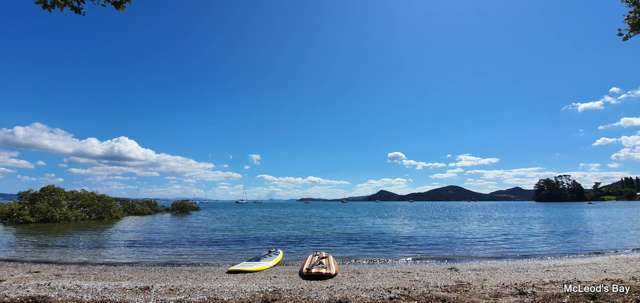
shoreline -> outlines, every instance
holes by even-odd
[[[541,259],[499,260],[458,263],[398,263],[376,264],[341,264],[341,272],[336,278],[325,281],[303,281],[297,275],[299,263],[291,261],[266,271],[252,274],[230,275],[225,273],[226,266],[217,265],[191,266],[126,265],[50,264],[0,261],[0,302],[146,302],[150,301],[211,302],[428,302],[432,301],[451,302],[485,301],[508,302],[519,301],[574,302],[590,301],[601,302],[632,302],[640,297],[640,252],[619,254]],[[563,288],[564,284],[589,286],[617,284],[630,288],[628,294],[610,293],[566,293]]]
[[[615,256],[632,255],[636,254],[640,256],[640,248],[625,249],[604,251],[596,251],[566,254],[544,255],[507,256],[493,257],[465,256],[442,257],[438,256],[411,257],[396,259],[368,257],[358,258],[347,258],[334,256],[339,263],[343,265],[411,265],[468,264],[488,262],[541,261],[554,260],[587,258],[603,256]],[[35,259],[5,258],[0,258],[0,264],[5,263],[14,263],[40,265],[66,265],[89,266],[105,266],[118,267],[122,266],[139,267],[227,267],[241,261],[201,262],[142,262],[134,261],[128,262],[124,261],[102,262]],[[285,260],[291,262],[298,259],[286,255]]]

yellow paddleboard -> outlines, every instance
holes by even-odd
[[[281,262],[284,256],[284,252],[279,249],[272,249],[262,255],[252,258],[246,261],[230,267],[227,271],[229,273],[256,272],[265,270],[274,266]]]

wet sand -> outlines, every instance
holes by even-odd
[[[0,262],[0,302],[586,302],[640,302],[640,254],[631,254],[536,260],[499,261],[446,264],[353,264],[341,266],[341,272],[336,278],[325,281],[303,281],[298,276],[298,263],[290,260],[284,265],[260,273],[228,275],[223,266],[195,266],[81,265],[42,264],[11,262]],[[564,284],[596,286],[601,284],[610,288],[608,293],[568,293],[564,291]],[[614,284],[631,288],[627,294],[610,292]]]

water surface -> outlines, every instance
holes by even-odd
[[[487,202],[470,203],[466,202],[360,202],[344,203],[324,202],[305,203],[289,201],[271,201],[258,204],[237,204],[229,202],[201,203],[202,211],[186,216],[166,214],[142,217],[128,217],[115,222],[10,226],[0,226],[0,259],[60,262],[121,263],[162,263],[183,264],[202,263],[227,264],[251,257],[271,247],[282,248],[288,260],[300,259],[315,250],[326,250],[342,259],[381,258],[385,259],[462,260],[516,258],[571,255],[630,250],[640,248],[640,202],[577,203]]]

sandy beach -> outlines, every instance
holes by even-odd
[[[222,266],[191,266],[77,265],[43,264],[12,262],[0,262],[0,302],[234,302],[496,302],[638,302],[640,298],[640,254],[615,255],[537,260],[495,261],[451,264],[364,264],[342,265],[340,274],[335,279],[324,281],[303,281],[297,276],[298,264],[290,259],[283,265],[260,273],[228,275]],[[564,284],[608,287],[608,292],[570,293],[565,291]],[[615,293],[611,290],[624,291],[619,286],[629,287],[628,293]]]

